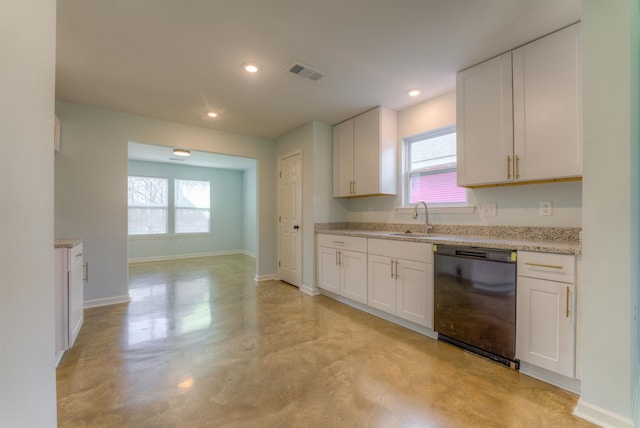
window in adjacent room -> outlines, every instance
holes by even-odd
[[[164,178],[145,177],[137,176],[128,176],[128,235],[166,234],[168,226],[168,179]]]
[[[412,205],[418,201],[423,200],[430,204],[458,205],[467,203],[467,196],[466,189],[457,186],[456,169],[456,126],[448,126],[411,137],[405,139],[406,149],[406,159],[405,192],[407,205]]]
[[[174,191],[175,199],[175,233],[208,233],[210,230],[210,183],[206,181],[186,180],[176,179]]]

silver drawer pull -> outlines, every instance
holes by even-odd
[[[563,266],[552,265],[542,264],[533,263],[525,262],[525,266],[526,265],[534,267],[539,267],[557,269],[563,269]]]
[[[339,245],[343,245],[346,244],[342,241],[332,241],[334,244]]]
[[[79,257],[83,256],[83,254],[81,251],[79,254],[78,252],[75,256],[75,257]]]

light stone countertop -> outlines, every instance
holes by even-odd
[[[373,230],[320,228],[316,227],[316,234],[324,234],[395,240],[413,242],[422,242],[445,245],[456,245],[500,249],[554,253],[561,254],[581,254],[581,242],[577,239],[532,239],[525,234],[520,238],[512,236],[495,236],[439,233],[437,230],[427,235],[420,233],[403,234],[395,230]]]
[[[54,242],[54,248],[71,248],[78,244],[83,242],[83,238],[69,238],[65,239],[55,239]]]

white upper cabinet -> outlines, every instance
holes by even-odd
[[[573,178],[582,176],[582,156],[580,74],[580,25],[575,24],[457,74],[457,90],[458,184],[462,186],[477,186],[506,183]]]
[[[495,183],[512,180],[511,163],[513,156],[512,72],[512,61],[510,52],[461,72],[457,76],[457,159],[458,186],[462,186]]]
[[[333,131],[333,197],[349,197],[379,195],[395,195],[397,191],[397,136],[396,113],[384,107],[378,107],[365,113],[334,126]]]
[[[516,157],[516,180],[536,180],[582,176],[581,94],[580,59],[580,25],[576,24],[513,51],[514,140],[514,151]]]

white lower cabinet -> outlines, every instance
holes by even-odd
[[[571,378],[575,377],[576,308],[575,257],[571,255],[564,255],[528,252],[518,252],[516,344],[516,358],[528,363]]]
[[[433,255],[430,244],[394,241],[375,239],[368,239],[368,305],[372,307],[400,317],[426,327],[433,328]]]
[[[54,252],[55,264],[55,343],[56,361],[60,360],[65,350],[73,346],[83,323],[84,299],[83,244],[80,242],[70,248],[56,248]]]
[[[324,235],[318,235],[318,287],[345,297],[363,304],[367,304],[367,247],[366,238]]]

